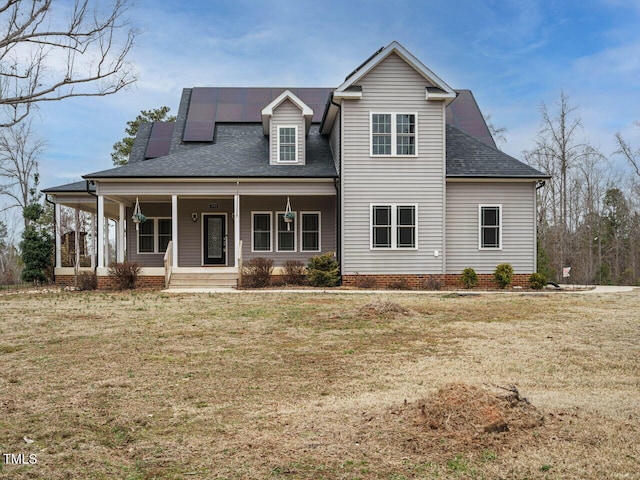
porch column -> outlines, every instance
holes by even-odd
[[[74,261],[75,272],[78,273],[80,266],[80,210],[77,208],[75,208],[75,233],[74,237],[75,242],[74,247],[75,250]]]
[[[178,267],[178,210],[177,195],[172,195],[172,246],[173,244],[172,253],[172,267],[174,268]]]
[[[96,254],[95,250],[96,244],[96,214],[91,214],[91,250],[90,248],[91,267],[93,270],[96,266]]]
[[[102,195],[98,195],[97,206],[97,268],[104,268],[105,264],[105,241],[104,234],[105,236],[104,225],[104,198]]]
[[[235,246],[234,250],[235,254],[235,261],[234,265],[237,269],[239,266],[239,258],[241,257],[240,244],[240,195],[236,193],[234,196],[234,242]]]
[[[125,261],[125,216],[126,216],[124,203],[119,203],[119,217],[118,221],[116,251],[117,257],[117,262],[121,263]]]
[[[104,253],[105,265],[108,267],[111,261],[110,256],[110,244],[109,239],[110,233],[109,218],[104,216],[104,233],[105,231],[104,246],[105,248]]]
[[[61,205],[56,202],[54,207],[55,213],[55,227],[54,231],[55,239],[55,267],[59,269],[62,265],[61,236]]]

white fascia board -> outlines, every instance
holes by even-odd
[[[456,98],[456,94],[454,93],[445,92],[441,93],[437,92],[429,92],[427,89],[426,94],[426,100],[444,100],[446,105],[450,103]]]
[[[361,99],[362,97],[362,91],[336,91],[333,96],[334,99]]]
[[[396,53],[434,86],[438,87],[447,92],[455,95],[455,91],[445,82],[427,67],[404,47],[398,41],[393,41],[378,54],[363,66],[335,90],[334,97],[356,83],[392,53]]]
[[[281,103],[287,99],[296,105],[301,111],[302,116],[305,117],[306,124],[310,125],[313,114],[313,110],[298,97],[289,90],[285,90],[277,97],[261,110],[263,133],[268,136],[269,132],[269,120],[273,114],[274,111]]]

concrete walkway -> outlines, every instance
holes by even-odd
[[[560,289],[551,289],[540,291],[513,289],[501,291],[497,290],[484,291],[480,290],[403,290],[343,289],[338,288],[332,289],[252,289],[240,290],[233,288],[208,288],[204,287],[192,288],[173,288],[162,290],[162,292],[173,294],[196,293],[233,293],[237,294],[248,293],[262,293],[266,294],[277,293],[318,294],[367,294],[378,295],[401,294],[440,295],[450,293],[457,293],[463,295],[504,294],[537,295],[551,293],[598,294],[631,292],[638,287],[624,286],[595,286],[573,285],[561,285]]]

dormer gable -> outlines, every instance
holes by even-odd
[[[289,90],[285,90],[261,110],[263,131],[265,135],[269,135],[269,161],[271,165],[286,164],[305,164],[306,139],[313,116],[313,110],[298,97]]]

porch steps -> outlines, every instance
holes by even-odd
[[[233,288],[237,287],[237,273],[229,272],[209,272],[204,273],[172,273],[170,281],[169,288]]]

